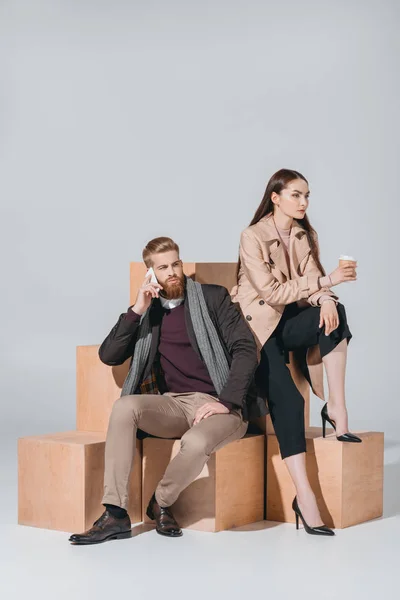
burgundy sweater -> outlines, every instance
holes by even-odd
[[[158,349],[160,356],[161,367],[163,371],[168,392],[182,393],[187,392],[199,392],[218,397],[206,366],[199,357],[190,342],[185,322],[184,303],[172,309],[165,309],[161,325],[159,345]],[[130,309],[130,317],[139,321],[141,317]],[[234,407],[231,403],[220,401],[230,410]]]

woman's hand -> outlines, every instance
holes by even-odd
[[[325,335],[329,336],[328,335],[338,327],[339,323],[339,319],[338,312],[336,307],[336,303],[332,300],[326,300],[321,304],[320,314],[320,318],[319,327],[322,328],[325,324]]]
[[[350,281],[354,281],[357,279],[356,270],[356,264],[347,264],[337,267],[329,276],[333,287],[341,283]]]

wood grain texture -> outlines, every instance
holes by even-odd
[[[380,432],[367,432],[362,435],[363,444],[343,444],[343,487],[342,528],[383,516],[384,443],[384,434]]]
[[[255,523],[264,519],[265,461],[265,435],[250,435],[231,443],[216,452],[216,488],[215,492],[216,506],[216,517],[215,530],[220,531]]]
[[[102,363],[98,355],[99,345],[90,345],[88,346],[78,346],[76,350],[76,428],[81,431],[93,431],[106,432],[112,407],[116,399],[120,397],[123,383],[129,369],[130,359],[122,365],[114,367],[110,367]]]
[[[307,472],[311,485],[316,496],[322,519],[326,525],[336,528],[342,528],[369,520],[381,515],[383,506],[382,488],[383,466],[383,434],[375,432],[357,433],[363,440],[362,444],[339,443],[332,433],[324,440],[321,435],[321,429],[314,427],[306,431],[307,450],[306,459]],[[295,518],[291,505],[296,492],[284,462],[280,456],[276,435],[269,435],[267,451],[267,473],[266,514],[269,520],[295,523]]]
[[[199,262],[194,263],[195,271],[195,280],[203,284],[217,284],[225,287],[228,291],[230,293],[233,287],[237,284],[236,275],[236,263],[228,262]]]
[[[90,527],[105,509],[101,503],[103,492],[105,434],[99,432],[67,432],[22,438],[18,442],[18,523],[25,525],[71,532],[81,532]],[[129,512],[132,522],[136,523],[141,521],[141,443],[137,440],[137,455],[135,465],[131,474]]]
[[[181,527],[204,531],[217,531],[262,520],[264,513],[264,491],[265,439],[263,435],[249,436],[229,444],[212,455],[200,474],[181,494],[172,508],[173,513]],[[145,522],[150,522],[145,513],[149,501],[170,462],[180,450],[180,440],[171,440],[155,438],[146,438],[143,442],[143,517]]]

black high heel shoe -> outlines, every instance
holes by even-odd
[[[327,409],[327,402],[321,410],[322,425],[323,433],[323,438],[327,437],[326,436],[326,422],[328,422],[334,429],[336,432],[336,423],[329,417]],[[342,435],[336,437],[338,441],[358,443],[363,442],[360,438],[353,434],[349,432]]]
[[[308,534],[315,535],[334,536],[335,532],[326,526],[324,525],[316,527],[311,527],[306,523],[297,503],[297,496],[293,499],[292,507],[296,517],[296,529],[299,530],[299,516],[301,519],[305,530]]]

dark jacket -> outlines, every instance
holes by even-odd
[[[202,289],[211,319],[217,331],[230,368],[228,380],[219,396],[220,399],[233,404],[235,409],[241,409],[245,420],[267,414],[265,395],[257,390],[254,380],[255,371],[258,365],[256,344],[253,335],[236,306],[232,303],[228,291],[223,286],[208,284],[202,284]],[[128,313],[123,313],[99,349],[99,355],[102,362],[111,366],[120,365],[133,356],[139,324],[126,317]],[[163,311],[159,299],[153,299],[150,309],[150,323],[152,327],[152,340],[149,358],[142,375],[141,381],[146,380],[151,373],[157,359],[161,320],[163,316]],[[185,302],[185,318],[188,335],[192,346],[202,360],[195,335],[187,302]],[[162,389],[162,384],[157,387]]]

